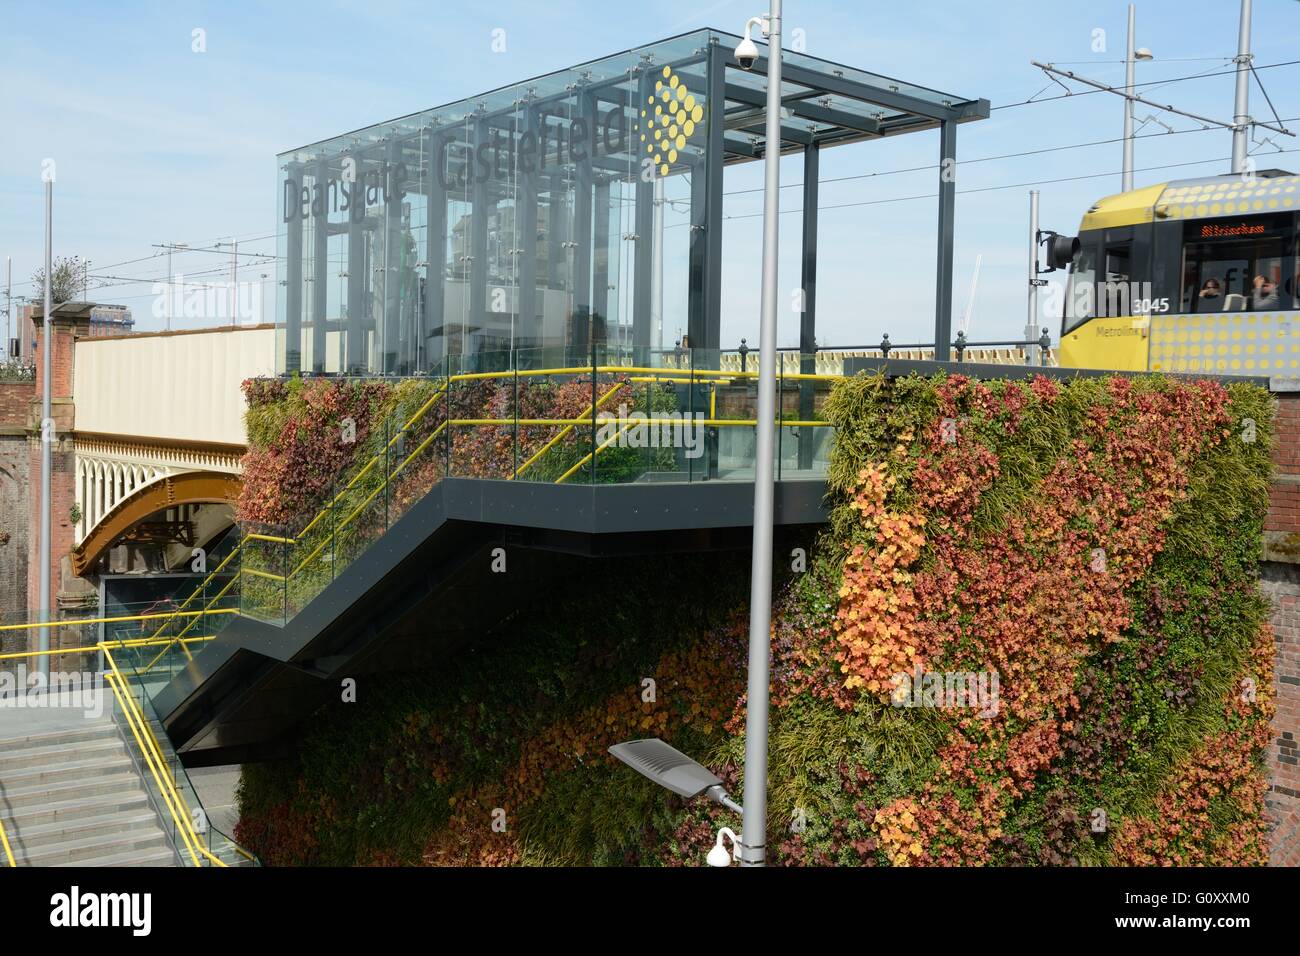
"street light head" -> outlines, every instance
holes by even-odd
[[[710,788],[722,784],[721,779],[703,766],[658,738],[651,738],[615,744],[608,749],[611,754],[653,782],[689,799],[700,795]]]
[[[755,43],[748,35],[748,29],[746,35],[737,46],[734,52],[735,58],[742,69],[751,70],[756,62],[759,52]]]
[[[1134,59],[1141,61],[1149,61],[1154,59],[1154,55],[1150,49],[1142,46],[1134,51]]]

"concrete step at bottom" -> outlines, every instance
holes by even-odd
[[[118,736],[116,728],[112,721],[106,717],[93,720],[87,720],[84,727],[73,729],[34,731],[30,733],[7,734],[0,730],[0,753],[30,746],[43,746],[49,744],[75,744],[80,742]]]
[[[24,785],[14,786],[8,781],[0,779],[0,806],[5,813],[19,817],[30,808],[42,806],[49,803],[71,801],[140,788],[140,779],[132,767],[125,766],[116,772],[94,776],[86,780],[73,777],[57,782],[38,781]]]
[[[129,757],[123,749],[120,753],[83,759],[71,759],[59,764],[23,769],[6,775],[0,782],[7,789],[23,789],[44,784],[49,785],[79,780],[87,783],[100,776],[107,776],[134,768]]]
[[[151,848],[112,852],[104,855],[87,857],[70,863],[57,863],[52,865],[58,867],[177,867],[175,855],[168,846],[160,850]]]
[[[111,838],[124,834],[136,833],[147,827],[157,829],[157,818],[152,808],[147,806],[141,809],[104,813],[72,820],[60,820],[30,824],[20,818],[7,828],[10,832],[10,841],[15,846],[21,846],[26,853],[31,854],[48,845],[100,838]]]
[[[37,746],[28,746],[20,748],[0,748],[0,782],[16,774],[33,767],[57,765],[75,759],[89,759],[99,756],[108,756],[125,753],[124,744],[114,735],[101,738],[69,742],[52,742]]]
[[[135,827],[124,832],[107,836],[102,835],[69,840],[40,846],[30,853],[22,852],[23,863],[34,866],[81,865],[88,859],[120,853],[148,850],[170,850],[170,845],[161,829],[154,822],[146,826]],[[15,856],[20,853],[15,846]]]
[[[98,794],[76,794],[70,798],[37,802],[16,809],[5,806],[0,799],[0,819],[11,825],[15,821],[27,827],[55,822],[69,823],[79,819],[115,812],[127,812],[151,807],[145,792],[133,779],[126,786]]]

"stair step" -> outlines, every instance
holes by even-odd
[[[99,720],[85,722],[86,726],[76,729],[51,729],[24,734],[0,735],[0,753],[6,753],[11,750],[31,746],[43,746],[56,743],[68,744],[118,736],[116,727],[111,720],[104,718]]]
[[[76,866],[81,867],[173,867],[177,865],[174,853],[169,847],[162,849],[144,849],[115,852],[103,855],[84,858],[71,863],[57,863],[52,865],[58,867]]]
[[[171,850],[164,832],[154,823],[149,826],[125,831],[119,834],[82,837],[41,845],[30,852],[22,851],[22,858],[26,865],[39,866],[53,866],[63,864],[83,865],[84,860],[113,853],[147,850]],[[15,856],[19,855],[19,847],[15,845]]]
[[[54,765],[25,768],[15,773],[7,773],[0,781],[6,789],[27,787],[43,783],[50,784],[71,780],[89,781],[97,776],[107,775],[125,769],[134,769],[129,757],[123,749],[118,755],[100,756],[83,760],[73,759]]]
[[[123,787],[100,794],[91,795],[79,794],[69,799],[40,801],[33,804],[14,808],[5,805],[6,801],[0,798],[0,820],[11,826],[17,819],[25,825],[37,825],[58,821],[70,821],[114,811],[130,811],[151,807],[148,797],[135,779],[131,777]]]
[[[140,788],[140,780],[134,769],[124,767],[120,772],[92,777],[87,780],[73,778],[51,784],[39,781],[27,786],[13,786],[11,781],[0,779],[0,805],[5,811],[20,815],[26,808],[41,807],[52,801],[69,801]]]
[[[37,852],[40,847],[82,840],[98,840],[144,831],[159,832],[157,817],[152,808],[147,806],[142,809],[104,813],[69,821],[59,820],[36,824],[29,824],[20,818],[10,829],[10,841],[16,847],[21,846],[26,855]]]
[[[100,738],[69,742],[57,742],[36,746],[0,749],[0,782],[8,779],[15,773],[30,767],[62,763],[72,758],[87,759],[97,756],[123,752],[123,742],[115,735]]]

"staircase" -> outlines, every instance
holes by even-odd
[[[107,713],[97,718],[78,717],[75,724],[0,738],[0,815],[18,866],[177,866],[175,852],[111,714]]]

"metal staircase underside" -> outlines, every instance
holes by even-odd
[[[489,636],[536,594],[535,586],[549,576],[590,573],[582,559],[612,555],[743,549],[749,546],[753,485],[734,481],[575,486],[448,477],[432,489],[283,627],[239,615],[160,690],[153,699],[169,738],[187,766],[231,764],[273,757],[287,746],[298,723],[341,694],[341,681],[433,665],[469,642]],[[776,523],[787,526],[822,524],[824,483],[815,479],[777,482]],[[504,576],[491,571],[491,551],[499,546],[507,549],[509,565]]]

